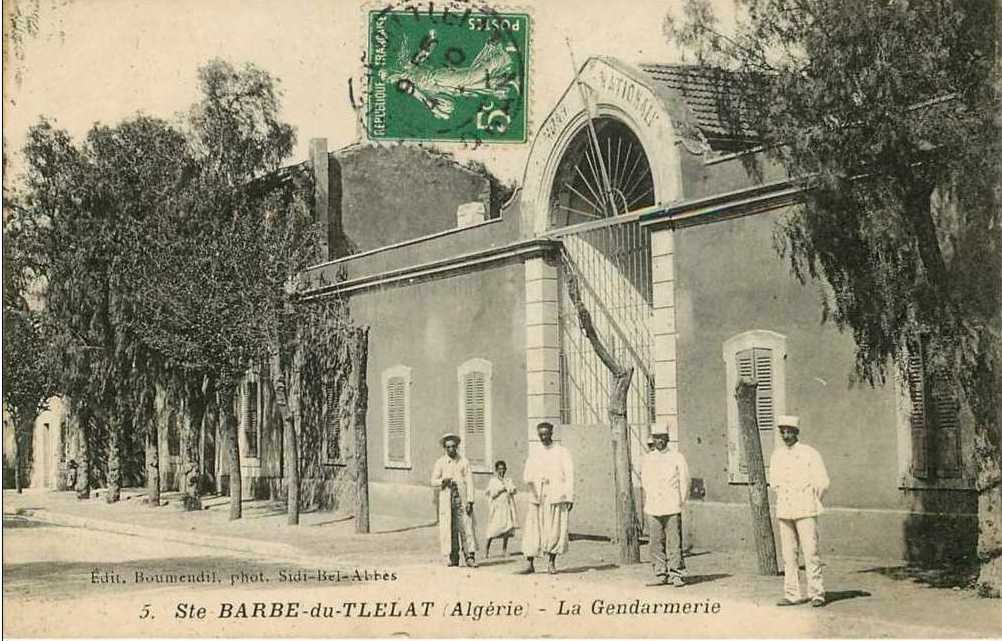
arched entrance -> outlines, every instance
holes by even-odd
[[[676,414],[671,232],[659,230],[655,236],[641,224],[641,214],[681,198],[681,165],[669,102],[642,72],[610,58],[591,58],[538,129],[528,156],[521,200],[522,231],[525,236],[544,236],[560,243],[560,259],[553,255],[528,258],[525,263],[526,366],[529,443],[535,440],[535,424],[542,419],[561,426],[557,434],[589,474],[575,480],[582,498],[575,508],[576,526],[587,532],[613,534],[616,528],[608,426],[610,375],[581,330],[566,291],[565,271],[570,264],[579,278],[583,298],[605,346],[635,372],[627,401],[634,461],[639,460],[651,424]]]
[[[646,153],[638,137],[625,123],[613,117],[602,117],[591,120],[591,127],[585,126],[572,138],[556,169],[551,190],[549,208],[551,229],[603,219],[649,207],[655,203],[654,180]]]
[[[553,109],[540,125],[531,146],[526,165],[521,203],[522,225],[526,236],[538,236],[568,224],[564,220],[593,220],[586,214],[614,211],[618,214],[671,202],[682,197],[681,168],[673,120],[666,97],[658,94],[650,80],[644,73],[615,59],[596,57],[589,59]],[[650,181],[642,186],[632,183],[640,170],[638,157],[647,163]],[[588,184],[605,186],[601,164],[606,166],[610,184],[606,194],[588,192]],[[587,213],[568,212],[562,209],[554,217],[551,197],[566,199],[556,203]],[[569,183],[580,193],[576,194],[563,186]],[[575,166],[580,168],[585,177],[576,175]],[[589,121],[595,129],[593,141]]]

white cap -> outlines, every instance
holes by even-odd
[[[786,427],[793,428],[799,430],[799,416],[793,415],[780,415],[776,421],[777,428]]]

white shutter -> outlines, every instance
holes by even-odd
[[[910,425],[912,453],[911,468],[911,475],[917,478],[927,478],[929,474],[928,453],[928,427],[926,413],[923,362],[918,348],[909,353],[907,377],[909,396],[911,407],[909,419]]]
[[[931,392],[932,406],[930,410],[934,417],[936,427],[935,460],[937,476],[941,478],[957,478],[961,476],[961,457],[959,411],[959,403],[954,386],[944,377],[936,375]]]
[[[246,455],[251,458],[257,458],[259,455],[259,426],[258,403],[258,385],[256,381],[247,382],[244,401],[245,405],[245,414],[246,418],[245,425],[247,444],[247,450]]]
[[[406,403],[406,383],[404,377],[395,376],[388,379],[386,391],[387,397],[387,415],[386,419],[387,439],[387,452],[386,457],[389,462],[406,464],[406,414],[407,410]]]
[[[738,380],[745,377],[755,381],[755,370],[754,366],[753,349],[741,350],[736,355]],[[738,469],[741,474],[747,474],[748,470],[741,433],[740,423],[738,424],[736,448],[738,460]]]
[[[486,380],[483,372],[476,371],[466,374],[463,378],[464,417],[464,452],[471,465],[477,467],[490,465],[486,458]]]
[[[775,395],[772,365],[772,350],[761,348],[754,348],[755,379],[757,383],[757,392],[756,413],[759,432],[773,430],[775,426]]]

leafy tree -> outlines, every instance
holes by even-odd
[[[172,365],[211,381],[229,453],[231,519],[241,517],[242,488],[238,425],[234,410],[238,385],[248,371],[267,362],[285,430],[295,437],[294,406],[288,394],[294,362],[295,339],[292,277],[318,258],[320,234],[313,221],[310,176],[297,168],[277,172],[278,164],[291,153],[295,139],[292,127],[279,121],[280,102],[275,80],[268,73],[249,64],[240,69],[216,59],[198,70],[202,98],[189,113],[190,137],[198,175],[145,233],[148,240],[146,257],[134,262],[147,290],[141,331],[154,349],[168,356]],[[287,464],[286,474],[294,489],[296,465]],[[287,446],[292,463],[296,462],[294,447]]]
[[[34,421],[39,412],[44,411],[54,390],[54,382],[45,347],[45,334],[40,311],[28,303],[37,277],[30,246],[31,230],[24,227],[32,223],[20,214],[16,205],[5,214],[3,240],[3,358],[4,362],[3,403],[14,429],[13,450],[15,487],[20,494],[23,484],[22,475],[26,462],[22,440],[30,443]]]
[[[36,222],[38,267],[44,279],[45,318],[50,331],[49,350],[59,374],[59,391],[70,398],[72,408],[93,420],[80,420],[84,445],[95,441],[91,428],[100,429],[108,446],[105,460],[109,502],[118,499],[122,472],[121,446],[130,440],[129,428],[149,429],[153,414],[142,411],[144,395],[149,395],[156,378],[162,374],[162,360],[132,331],[137,300],[142,296],[129,269],[132,259],[144,250],[135,241],[153,211],[169,200],[175,185],[186,179],[185,139],[165,122],[142,115],[114,127],[94,125],[81,145],[75,146],[66,133],[44,120],[30,129],[24,152],[26,165],[24,215]],[[82,455],[80,476],[86,490],[88,454]]]
[[[707,0],[687,0],[682,19],[668,17],[666,31],[702,61],[729,70],[728,96],[723,96],[735,131],[753,129],[770,157],[780,160],[802,190],[806,201],[783,223],[776,236],[797,277],[827,282],[824,312],[841,328],[852,332],[857,344],[856,375],[874,384],[883,381],[894,364],[904,373],[909,355],[921,351],[931,378],[957,381],[975,421],[981,591],[997,597],[1002,583],[1002,479],[1000,472],[1000,401],[1002,230],[1000,215],[1000,85],[993,81],[998,20],[994,3],[983,0],[841,0],[740,0],[740,19],[734,33],[722,33]]]

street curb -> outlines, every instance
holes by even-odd
[[[204,547],[223,549],[250,555],[294,559],[312,558],[293,546],[286,544],[240,538],[179,531],[167,528],[161,529],[79,516],[42,509],[19,511],[16,515],[23,516],[56,525],[108,532]]]

